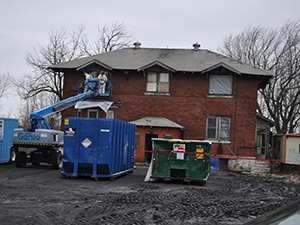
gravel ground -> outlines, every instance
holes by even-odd
[[[300,185],[298,184],[284,182],[284,178],[269,176],[263,177],[219,171],[212,172],[206,185],[200,184],[186,184],[178,182],[150,182],[145,183],[144,178],[148,168],[144,166],[137,166],[133,173],[120,177],[113,181],[103,179],[96,181],[89,178],[79,178],[75,179],[65,178],[60,175],[59,171],[53,170],[47,164],[35,167],[30,165],[25,168],[17,168],[13,165],[3,163],[0,167],[0,224],[40,224],[44,225],[53,224],[173,224],[241,224],[275,209],[300,199]]]

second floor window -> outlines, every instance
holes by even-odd
[[[147,76],[147,84],[146,91],[149,92],[169,92],[169,73],[153,73],[149,72]]]
[[[210,75],[209,78],[209,94],[214,95],[232,95],[232,88],[233,80],[233,76],[229,75]]]

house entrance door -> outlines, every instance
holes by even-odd
[[[261,159],[266,159],[267,149],[268,145],[267,140],[267,133],[265,132],[259,132],[257,133],[256,148],[256,158]]]
[[[150,150],[151,152],[152,148],[152,143],[151,138],[158,138],[158,134],[146,134],[145,139],[145,150]],[[149,152],[145,152],[145,162],[150,163],[152,155],[153,154]]]

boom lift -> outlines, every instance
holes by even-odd
[[[66,99],[31,113],[30,127],[26,128],[16,128],[13,132],[13,150],[17,152],[15,163],[16,167],[25,167],[27,163],[31,163],[34,165],[38,165],[42,162],[52,164],[53,169],[58,169],[62,167],[63,140],[64,132],[56,130],[51,130],[50,126],[44,116],[48,116],[54,113],[57,113],[76,104],[77,102],[82,101],[88,98],[100,96],[107,96],[104,94],[98,93],[99,85],[99,80],[96,78],[89,78],[85,81],[86,91],[77,95]]]

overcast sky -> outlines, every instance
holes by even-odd
[[[149,1],[137,0],[114,0],[110,1],[90,0],[0,0],[0,74],[9,73],[13,76],[20,77],[31,72],[31,68],[25,62],[24,58],[27,52],[31,52],[35,46],[48,44],[49,32],[64,27],[70,32],[82,25],[86,28],[85,32],[91,41],[95,40],[98,28],[116,22],[124,24],[136,41],[141,42],[143,47],[191,48],[195,42],[201,43],[201,48],[216,51],[226,35],[240,32],[246,27],[252,25],[259,25],[269,27],[279,27],[289,20],[297,22],[300,18],[300,0],[202,0],[153,0]],[[17,108],[20,102],[15,93],[9,93],[7,98],[0,99],[0,116],[9,116],[17,118]]]

